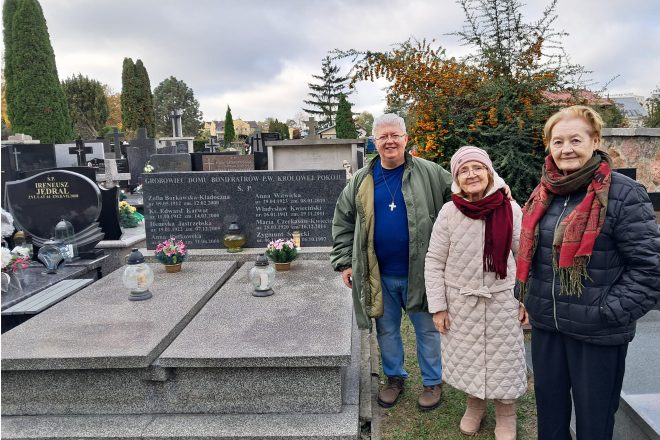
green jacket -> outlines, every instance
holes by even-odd
[[[383,303],[379,269],[374,247],[374,188],[373,171],[375,163],[381,159],[377,156],[365,167],[356,172],[340,195],[335,208],[332,228],[333,246],[331,253],[331,262],[335,271],[351,266],[353,270],[352,294],[357,323],[361,329],[371,329],[371,318],[380,317],[383,313]],[[407,312],[428,311],[424,279],[424,263],[434,222],[444,202],[450,201],[452,175],[436,163],[414,157],[406,152],[404,173],[402,180],[402,191],[407,211],[409,235],[409,256]]]

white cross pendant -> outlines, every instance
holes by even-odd
[[[394,202],[393,200],[388,206],[389,206],[391,212],[392,211],[396,208],[396,206]]]

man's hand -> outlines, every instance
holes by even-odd
[[[352,289],[352,268],[350,267],[345,269],[345,270],[341,272],[342,279],[344,283],[347,287]]]
[[[520,304],[519,307],[518,318],[522,326],[523,325],[529,324],[529,317],[527,312],[523,304]]]
[[[433,314],[433,321],[436,328],[440,333],[446,333],[450,328],[450,320],[448,316],[448,311],[440,311],[442,312],[437,312]]]

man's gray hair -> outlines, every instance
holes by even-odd
[[[386,126],[398,125],[404,134],[406,133],[406,128],[404,119],[399,116],[395,114],[389,113],[391,114],[385,114],[374,119],[372,127],[372,134],[374,137],[376,133],[381,127]]]

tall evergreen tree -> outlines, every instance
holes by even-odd
[[[313,75],[313,77],[321,82],[320,84],[316,83],[307,83],[311,91],[309,94],[310,99],[303,102],[311,107],[302,109],[311,116],[318,116],[320,121],[320,125],[324,127],[331,126],[334,122],[340,95],[343,93],[347,96],[351,92],[346,90],[349,76],[339,76],[339,67],[332,64],[330,58],[326,57],[322,62],[322,75]]]
[[[170,113],[175,109],[182,109],[182,130],[184,135],[193,136],[197,136],[202,126],[202,113],[199,108],[199,102],[195,99],[193,90],[187,86],[185,82],[176,79],[175,77],[171,76],[160,83],[154,90],[154,110],[156,121],[156,131],[160,134],[171,133],[171,118]]]
[[[70,140],[73,136],[70,118],[65,96],[58,78],[55,58],[43,12],[37,0],[23,0],[17,3],[10,0],[3,5],[6,56],[7,94],[8,116],[14,132],[27,134],[46,143],[55,143]]]
[[[224,128],[224,144],[226,148],[229,144],[235,140],[236,136],[230,107],[228,105],[226,113]]]
[[[101,133],[109,115],[109,109],[103,86],[100,82],[79,74],[63,81],[62,86],[67,99],[75,133],[77,137],[88,139],[96,138]]]
[[[150,80],[146,69],[140,59],[138,59],[135,64],[136,81],[138,85],[136,88],[137,93],[136,98],[136,109],[137,107],[136,120],[137,128],[144,127],[147,131],[148,137],[155,137],[155,120],[153,98],[152,90],[150,84]]]
[[[135,64],[131,58],[124,58],[122,68],[122,79],[121,102],[121,112],[122,122],[125,130],[136,131],[136,118],[135,114],[136,110],[136,103]]]
[[[338,139],[357,139],[357,132],[351,109],[351,105],[347,100],[343,92],[340,96],[336,118],[336,135]]]
[[[127,132],[136,132],[138,128],[146,128],[149,137],[155,137],[155,122],[153,100],[148,74],[140,58],[134,64],[131,58],[125,58],[123,63],[122,76],[122,119],[124,127]]]
[[[18,6],[18,0],[5,0],[3,4],[3,9],[2,13],[3,19],[4,62],[4,66],[2,74],[3,84],[2,108],[3,120],[6,124],[10,125],[7,108],[7,94],[12,95],[14,92],[7,89],[13,86],[13,81],[12,66],[14,59],[14,53],[11,41],[13,17]]]

